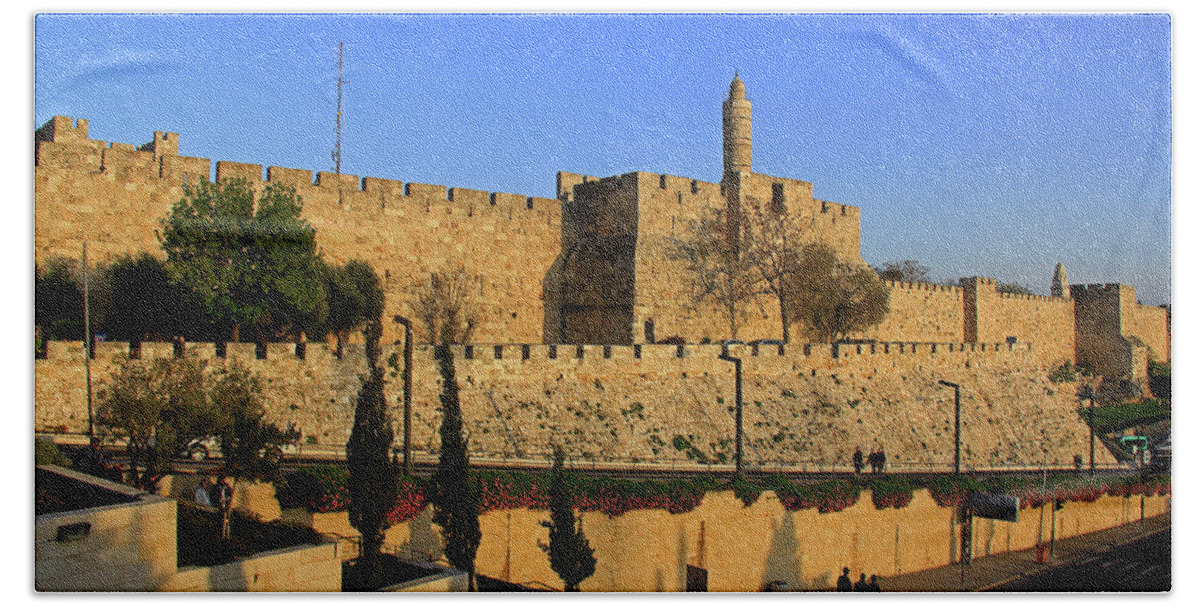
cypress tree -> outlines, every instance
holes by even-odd
[[[565,454],[562,447],[555,445],[554,450],[554,459],[550,503],[551,522],[541,522],[544,527],[549,528],[549,544],[540,544],[541,548],[548,554],[551,567],[565,584],[565,590],[569,592],[578,592],[580,584],[594,573],[596,562],[593,550],[583,532],[581,519],[576,523],[573,508],[573,499],[565,478],[564,467]]]
[[[389,457],[393,439],[392,421],[384,397],[384,373],[379,364],[381,331],[382,293],[375,278],[370,294],[372,316],[364,329],[366,354],[369,366],[369,375],[365,378],[356,403],[354,424],[347,448],[347,461],[350,473],[350,522],[359,531],[362,541],[357,570],[357,584],[366,589],[377,589],[382,583],[381,551],[387,513],[394,506],[398,490],[398,472],[393,459]]]
[[[441,401],[443,414],[440,430],[441,446],[438,468],[434,478],[434,522],[442,527],[446,557],[454,567],[468,573],[468,591],[475,591],[475,559],[481,538],[478,497],[470,482],[469,461],[466,441],[462,435],[462,418],[452,353],[446,344],[436,345],[434,351],[442,381]]]

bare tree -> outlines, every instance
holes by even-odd
[[[749,226],[744,222],[731,222],[726,212],[718,209],[712,211],[693,224],[693,229],[686,237],[671,239],[667,257],[685,263],[691,282],[689,297],[691,308],[696,309],[711,302],[722,310],[729,324],[731,338],[737,338],[738,329],[748,314],[745,305],[761,292],[759,273],[751,257]]]
[[[916,260],[886,261],[877,266],[872,267],[882,280],[901,282],[931,282],[929,275],[930,269],[922,265]]]
[[[890,308],[888,291],[874,271],[867,267],[842,262],[825,243],[812,243],[802,247],[800,257],[789,278],[788,307],[794,313],[796,321],[803,321],[812,337],[823,342],[834,343],[845,339],[848,334],[876,325],[886,317]]]
[[[470,274],[460,267],[452,271],[432,273],[416,294],[411,305],[420,326],[424,330],[426,343],[433,344],[463,344],[469,342],[481,318],[481,311],[471,293],[479,284],[480,278]]]
[[[790,342],[790,327],[795,321],[790,307],[796,300],[792,293],[796,269],[802,257],[803,233],[806,223],[798,217],[790,215],[783,209],[766,208],[750,197],[738,220],[739,230],[744,226],[750,261],[758,272],[759,290],[774,297],[778,303],[781,321],[782,339],[785,343]]]

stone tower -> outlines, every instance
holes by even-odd
[[[1060,262],[1055,267],[1050,293],[1051,297],[1058,298],[1065,298],[1069,297],[1070,293],[1065,272],[1065,266]]]
[[[751,172],[752,141],[751,126],[751,103],[746,97],[744,83],[735,72],[735,77],[730,85],[729,97],[723,104],[723,141],[724,175],[739,172]]]

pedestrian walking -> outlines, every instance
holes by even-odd
[[[880,469],[879,462],[879,454],[876,449],[872,448],[872,449],[868,456],[868,461],[870,465],[872,474],[878,474]]]
[[[866,591],[871,592],[880,592],[881,589],[878,583],[878,575],[872,574],[869,581],[866,585]]]
[[[850,569],[844,566],[842,575],[837,578],[837,591],[842,592],[849,592],[853,590],[852,583],[849,576]]]
[[[878,453],[879,468],[879,472],[881,475],[884,471],[886,466],[886,455],[884,449],[882,445],[880,445]]]
[[[867,582],[865,573],[860,573],[860,579],[853,584],[853,591],[858,592],[864,592],[868,590],[867,587],[868,583]]]
[[[208,477],[203,477],[194,492],[194,501],[199,505],[208,507],[212,506],[210,495],[210,485]]]
[[[853,454],[853,464],[856,475],[861,475],[864,466],[863,453],[860,446],[856,446],[855,451]]]
[[[222,476],[216,485],[212,490],[212,499],[213,505],[219,509],[221,518],[221,530],[222,538],[228,539],[230,536],[230,515],[232,504],[233,490],[226,478]]]

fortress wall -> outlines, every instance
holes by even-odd
[[[861,337],[887,341],[920,341],[933,340],[943,342],[959,342],[963,340],[963,290],[958,287],[925,283],[899,282],[890,281],[885,283],[889,290],[890,312],[880,324],[861,333]]]
[[[758,466],[795,465],[815,470],[848,469],[854,446],[885,445],[891,467],[950,467],[953,460],[953,391],[937,384],[942,379],[963,385],[963,460],[966,467],[1003,467],[1040,463],[1043,447],[1053,464],[1068,465],[1076,454],[1087,454],[1087,428],[1075,412],[1074,384],[1051,384],[1032,344],[882,343],[833,347],[826,345],[789,345],[781,355],[776,346],[733,346],[730,354],[744,359],[746,462]],[[473,455],[503,458],[548,458],[551,442],[565,442],[572,458],[613,462],[730,463],[733,456],[734,423],[733,364],[719,360],[720,346],[599,346],[502,344],[453,347],[465,421]],[[286,345],[269,345],[266,359],[255,359],[253,344],[227,345],[228,357],[239,359],[263,378],[270,418],[282,424],[291,421],[323,445],[344,445],[352,428],[353,406],[366,366],[361,345],[350,345],[339,361],[325,344],[310,343],[303,361]],[[35,428],[83,432],[87,422],[82,346],[52,341],[46,359],[35,361]],[[414,353],[413,434],[417,456],[436,454],[440,421],[439,378],[430,347],[418,347]],[[94,360],[93,375],[97,396],[125,345],[111,345]],[[400,382],[391,379],[386,388],[388,401],[400,407]],[[142,357],[169,356],[171,348],[154,349],[145,344]],[[188,344],[188,351],[213,356],[212,344]],[[401,347],[387,344],[382,361]],[[220,359],[210,358],[209,366],[224,365]],[[1097,451],[1101,464],[1110,457]]]
[[[988,342],[1002,342],[1013,336],[1018,342],[1035,341],[1040,345],[1039,355],[1047,366],[1057,366],[1066,361],[1074,361],[1076,353],[1075,318],[1075,305],[1070,299],[1031,295],[999,293],[995,279],[974,277],[963,280],[964,298],[964,339],[969,341]]]
[[[1121,330],[1123,335],[1137,337],[1146,345],[1150,360],[1161,362],[1169,361],[1170,357],[1166,309],[1157,307],[1143,305],[1137,302],[1134,287],[1124,286],[1121,293]]]
[[[265,183],[262,165],[217,161],[216,174],[219,179],[243,178],[257,184],[278,182],[295,187],[303,203],[302,216],[317,229],[317,242],[327,261],[339,264],[356,257],[373,265],[383,281],[387,298],[386,319],[396,314],[414,317],[406,304],[415,288],[432,272],[461,267],[481,277],[480,300],[486,303],[486,319],[476,331],[477,339],[541,342],[544,328],[543,282],[561,247],[561,204],[558,200],[435,186],[321,172],[275,167],[267,168]],[[144,252],[163,257],[155,233],[159,221],[183,195],[182,184],[209,177],[210,160],[175,156],[168,137],[160,147],[157,133],[153,151],[137,151],[132,146],[88,140],[86,126],[72,127],[70,118],[57,117],[35,134],[38,162],[35,171],[35,260],[40,263],[51,257],[79,258],[83,239],[87,239],[90,259],[101,263],[114,256]],[[385,324],[385,342],[400,337],[395,325]]]
[[[692,278],[685,261],[673,259],[676,242],[692,239],[701,219],[715,210],[723,210],[727,204],[719,185],[675,176],[637,172],[637,195],[639,212],[636,265],[637,299],[634,308],[633,336],[636,343],[651,342],[646,333],[647,322],[653,321],[655,339],[660,341],[669,337],[682,337],[691,342],[699,342],[705,337],[717,342],[730,336],[727,314],[711,301],[696,304],[692,300]],[[745,306],[749,312],[742,321],[738,336],[742,338],[777,338],[780,333],[777,308],[764,296],[759,303]]]

